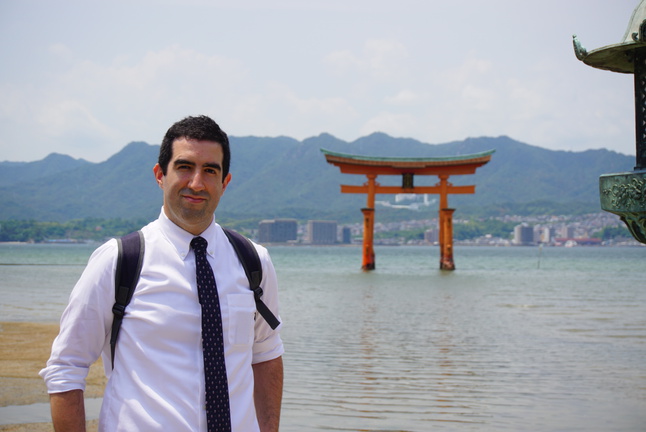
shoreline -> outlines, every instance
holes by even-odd
[[[29,405],[40,403],[49,403],[49,398],[44,382],[38,373],[45,365],[50,355],[52,342],[58,333],[59,327],[58,323],[20,322],[8,322],[2,321],[0,325],[0,407]],[[86,398],[97,398],[102,397],[106,379],[104,375],[102,362],[100,358],[90,369],[87,380],[86,390],[84,394]],[[0,425],[0,431],[14,432],[31,431],[53,431],[52,422],[48,423],[33,423]],[[88,421],[88,431],[96,430],[97,420]]]

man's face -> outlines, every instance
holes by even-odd
[[[229,173],[226,178],[222,179],[222,170],[223,154],[222,147],[218,142],[181,138],[173,141],[173,155],[169,163],[165,176],[158,163],[153,170],[158,184],[163,190],[165,215],[175,224],[194,235],[199,235],[209,226],[220,199],[224,192],[231,178]]]

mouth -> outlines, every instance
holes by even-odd
[[[199,204],[203,203],[207,201],[208,197],[202,194],[198,193],[194,193],[188,192],[190,193],[184,193],[181,195],[183,199],[189,203],[194,204]]]
[[[194,204],[198,204],[202,203],[206,201],[206,199],[204,198],[189,196],[183,196],[184,199],[188,202]]]

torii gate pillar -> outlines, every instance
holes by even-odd
[[[367,207],[361,210],[363,214],[364,218],[363,253],[362,266],[362,270],[374,270],[375,268],[374,237],[374,219],[375,207],[376,181],[377,175],[371,174],[367,174],[368,181],[367,184]]]
[[[455,270],[455,266],[453,258],[453,225],[452,220],[455,209],[447,208],[442,208],[439,212],[439,225],[440,261],[440,270]]]
[[[373,246],[374,242],[374,218],[375,208],[363,208],[361,210],[364,216],[363,254],[362,265],[362,270],[375,270],[375,255]]]
[[[453,214],[455,209],[448,208],[448,197],[449,185],[448,181],[449,175],[441,174],[439,176],[440,181],[439,186],[440,201],[439,216],[439,233],[440,255],[440,270],[455,270],[455,266],[453,258]]]

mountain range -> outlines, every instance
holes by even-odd
[[[457,185],[476,184],[475,195],[449,195],[449,205],[457,209],[456,216],[473,216],[540,213],[571,214],[599,211],[598,179],[601,174],[631,171],[635,158],[604,149],[579,152],[554,151],[516,141],[506,136],[473,138],[442,144],[428,144],[406,138],[395,138],[382,133],[375,133],[348,143],[326,133],[300,141],[287,137],[231,137],[232,160],[231,165],[232,179],[217,211],[218,218],[254,222],[269,218],[330,219],[342,221],[361,221],[360,208],[366,205],[366,196],[341,194],[339,184],[362,184],[367,180],[362,176],[341,174],[338,168],[328,164],[320,150],[324,148],[335,152],[386,157],[433,157],[463,155],[495,150],[490,162],[472,175],[451,177],[448,181]],[[133,141],[104,162],[94,163],[54,153],[36,162],[0,162],[0,220],[64,221],[92,217],[100,218],[153,219],[160,211],[162,196],[152,174],[152,167],[156,163],[159,146]],[[437,204],[432,204],[417,211],[384,207],[377,207],[377,218],[382,220],[431,218],[437,215]],[[435,176],[416,176],[415,185],[433,185],[439,181]],[[376,180],[382,184],[401,185],[401,178],[380,177]],[[394,196],[379,195],[377,200],[394,202]]]

